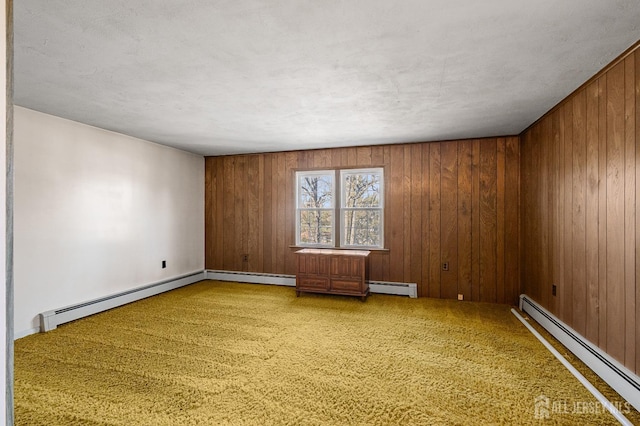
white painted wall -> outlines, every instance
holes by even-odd
[[[14,132],[15,156],[15,337],[24,336],[39,327],[38,313],[105,296],[169,278],[204,269],[204,157],[23,108],[16,106]],[[167,269],[161,269],[161,260],[167,260]]]

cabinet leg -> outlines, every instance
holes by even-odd
[[[300,293],[300,292],[296,290],[296,297],[299,297]]]

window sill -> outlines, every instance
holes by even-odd
[[[386,253],[390,251],[389,249],[385,248],[377,248],[355,247],[337,247],[317,246],[313,246],[307,245],[303,246],[297,245],[290,245],[289,248],[292,249],[304,249],[308,248],[315,249],[340,250],[355,250],[359,251],[364,250],[369,251],[373,253]]]

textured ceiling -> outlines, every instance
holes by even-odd
[[[640,3],[636,0],[484,0],[219,0],[164,1],[156,0],[22,0],[14,2],[15,52],[15,104],[201,154],[212,155],[518,134],[640,38]]]

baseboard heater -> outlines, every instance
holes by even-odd
[[[636,409],[640,411],[640,378],[621,364],[560,320],[525,294],[520,296],[519,306],[521,311],[525,312],[559,341],[583,362]]]
[[[223,281],[232,281],[244,283],[249,283],[278,285],[295,287],[296,283],[295,275],[272,274],[264,273],[255,273],[238,271],[216,270],[206,270],[205,275],[207,279]],[[371,293],[399,295],[407,296],[411,298],[417,298],[417,283],[404,283],[381,281],[369,281],[369,287]]]
[[[55,310],[44,312],[40,314],[40,331],[45,332],[55,329],[59,325],[136,301],[197,282],[205,279],[205,275],[204,271],[199,271],[144,286],[123,292],[82,303]]]

